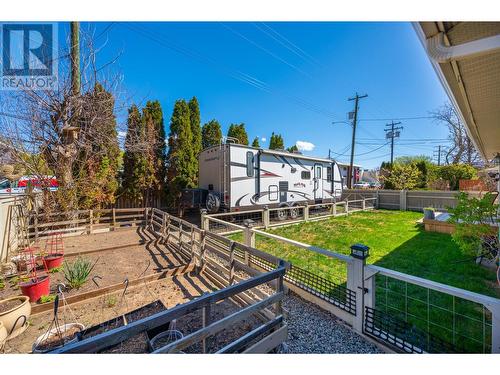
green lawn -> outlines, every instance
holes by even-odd
[[[271,233],[343,254],[350,254],[350,244],[362,243],[370,247],[370,256],[366,262],[372,264],[498,298],[500,294],[494,271],[475,264],[473,260],[461,251],[449,235],[424,231],[422,226],[415,222],[422,217],[422,213],[382,210],[366,212],[358,212],[348,216],[338,217],[320,221],[303,223],[269,230]],[[399,317],[413,326],[449,342],[463,344],[467,351],[477,352],[488,351],[491,340],[491,314],[480,305],[441,293],[386,277],[377,275],[376,284],[376,305],[378,309]],[[304,249],[261,236],[256,236],[257,248],[289,261],[294,265],[340,284],[345,284],[347,269],[345,263]],[[232,235],[233,240],[242,241],[242,235]]]
[[[464,254],[452,240],[451,235],[424,231],[422,226],[415,222],[422,217],[422,213],[382,210],[366,212],[358,212],[351,215],[268,230],[275,234],[343,254],[349,254],[351,244],[362,243],[370,247],[370,256],[367,260],[368,263],[413,275],[487,295],[500,297],[500,288],[496,287],[496,279],[494,271],[477,265]],[[264,237],[257,236],[255,247],[287,260],[300,267],[310,270],[317,270],[319,275],[338,282],[344,282],[346,277],[346,267],[342,262]]]

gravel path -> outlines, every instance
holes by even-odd
[[[373,344],[367,341],[350,329],[345,326],[336,316],[301,298],[290,292],[284,299],[283,307],[288,314],[286,321],[288,325],[288,335],[289,339],[286,342],[286,352],[291,353],[340,353],[357,354],[384,353]]]

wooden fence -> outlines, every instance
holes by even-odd
[[[287,339],[287,327],[283,319],[282,302],[284,295],[283,277],[289,265],[282,260],[247,246],[235,243],[215,234],[208,233],[189,223],[157,209],[145,208],[142,212],[142,224],[162,242],[172,247],[184,258],[190,262],[211,281],[222,289],[204,295],[191,301],[93,337],[64,346],[52,353],[95,353],[143,332],[154,329],[185,315],[199,311],[201,315],[202,327],[179,340],[157,349],[154,353],[173,353],[178,352],[197,343],[201,343],[203,353],[209,352],[208,338],[256,314],[263,317],[263,323],[249,332],[217,350],[217,353],[266,353],[274,349]],[[215,320],[213,312],[217,307],[216,303],[226,299],[231,299],[243,306],[229,315]],[[276,264],[272,270],[261,272],[249,267],[249,263],[244,262],[251,257],[258,257]],[[273,291],[264,293],[257,288],[266,285],[274,285]],[[237,275],[237,271],[243,271],[251,275],[249,279],[243,279],[241,275]],[[63,226],[69,223],[58,223]]]

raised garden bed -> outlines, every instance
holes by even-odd
[[[124,313],[128,312],[160,299],[163,305],[169,308],[188,301],[205,293],[216,289],[204,276],[183,274],[179,276],[171,277],[148,283],[143,283],[136,286],[129,286],[124,298],[120,299],[124,289],[84,301],[70,306],[73,314],[68,312],[61,302],[59,312],[61,320],[65,313],[67,318],[75,316],[76,321],[89,328],[120,316]],[[29,353],[32,349],[32,345],[35,339],[46,331],[53,317],[52,309],[45,312],[37,314],[31,316],[29,327],[23,334],[8,342],[6,349],[6,353]]]
[[[159,244],[147,234],[139,234],[134,231],[128,231],[119,233],[127,240],[122,239],[121,243],[138,243],[134,246],[100,252],[96,246],[95,239],[89,240],[93,237],[97,237],[102,249],[115,245],[109,240],[114,240],[116,233],[112,232],[104,234],[65,238],[69,243],[66,247],[71,249],[65,253],[66,262],[72,263],[78,258],[72,255],[72,244],[87,245],[96,252],[84,255],[84,258],[89,259],[92,263],[97,262],[86,283],[78,289],[69,289],[65,291],[67,297],[93,291],[97,289],[121,283],[127,278],[131,280],[148,275],[159,274],[163,271],[171,269],[187,264],[187,260],[172,252],[165,246]],[[25,281],[22,275],[12,277],[6,280],[4,287],[0,289],[0,299],[22,294],[18,283]],[[50,294],[55,294],[57,290],[57,285],[61,283],[67,284],[63,271],[60,267],[50,274]],[[96,280],[98,286],[90,280],[95,276],[100,276]],[[140,240],[146,241],[142,246],[138,244]],[[86,247],[78,247],[83,251]]]

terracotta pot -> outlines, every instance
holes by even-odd
[[[44,256],[44,258],[43,259],[48,270],[50,270],[54,268],[59,267],[63,264],[64,254],[61,254],[57,253],[59,254],[55,254]]]
[[[50,280],[48,276],[41,276],[36,279],[27,281],[28,282],[19,283],[19,287],[20,287],[23,295],[28,296],[31,302],[39,301],[40,297],[49,295],[50,291]]]
[[[28,326],[28,320],[30,316],[31,312],[31,306],[29,301],[29,297],[25,296],[15,296],[0,301],[0,304],[7,301],[16,300],[16,299],[21,301],[21,303],[15,307],[9,310],[0,313],[0,323],[2,323],[7,332],[9,339],[13,338],[24,332]]]
[[[63,334],[67,330],[72,328],[76,328],[80,331],[84,330],[85,326],[79,323],[70,323],[62,325],[58,328],[60,329],[54,328],[40,336],[36,340],[33,344],[32,349],[33,353],[45,353],[65,345],[74,342],[78,341],[78,333],[73,338],[58,346],[55,346],[47,350],[42,350],[36,349],[39,345],[49,338],[55,335],[59,332]]]
[[[2,350],[6,341],[8,334],[6,329],[2,321],[0,321],[0,350]]]

